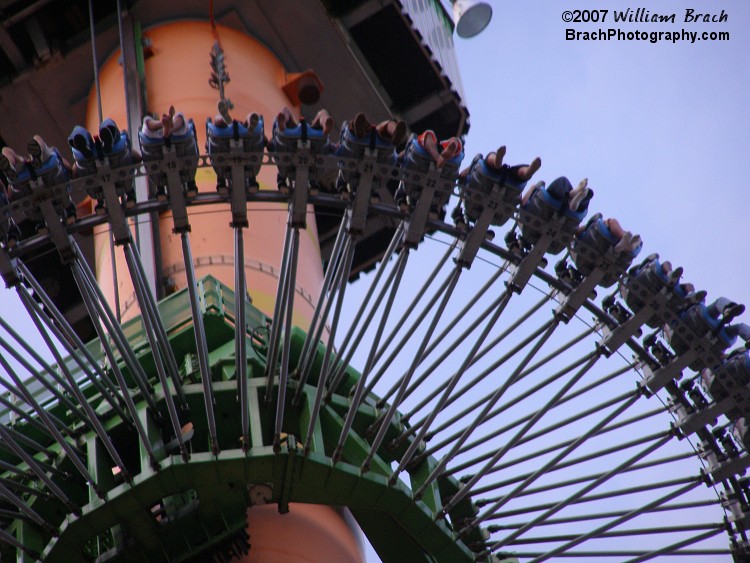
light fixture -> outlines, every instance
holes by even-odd
[[[451,0],[453,7],[453,19],[455,23],[458,36],[464,38],[470,38],[480,33],[488,24],[492,16],[492,8],[488,3],[475,0]]]

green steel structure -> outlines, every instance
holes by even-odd
[[[360,375],[351,368],[312,423],[312,438],[307,452],[303,452],[325,348],[321,343],[315,355],[311,375],[292,409],[293,394],[289,394],[282,442],[274,452],[273,427],[276,408],[265,400],[266,384],[265,375],[269,318],[246,302],[250,433],[250,447],[243,448],[241,418],[236,406],[238,391],[234,343],[235,294],[210,276],[198,282],[201,311],[208,338],[220,455],[213,455],[203,410],[203,391],[198,370],[189,297],[184,290],[164,300],[158,308],[181,371],[184,416],[193,422],[183,433],[187,453],[180,457],[180,448],[163,423],[170,418],[141,317],[123,324],[124,332],[153,389],[154,409],[134,395],[139,418],[152,442],[153,458],[140,442],[132,424],[122,419],[94,385],[81,385],[81,391],[102,422],[126,468],[113,474],[112,461],[101,441],[80,416],[43,389],[33,394],[48,416],[65,424],[99,489],[92,490],[57,444],[7,407],[0,414],[6,424],[14,418],[13,431],[31,438],[44,450],[37,460],[42,466],[53,462],[57,469],[49,477],[61,493],[39,488],[26,507],[33,520],[20,519],[6,531],[22,542],[24,553],[35,559],[66,562],[97,558],[109,552],[120,560],[204,560],[222,544],[246,533],[246,511],[249,504],[276,502],[283,513],[291,502],[347,506],[386,560],[474,561],[466,542],[483,541],[476,531],[459,542],[450,527],[433,519],[442,507],[440,495],[459,487],[455,478],[443,478],[430,485],[420,502],[411,503],[411,491],[403,482],[389,487],[390,464],[407,446],[391,451],[384,449],[372,460],[371,471],[362,476],[358,467],[367,455],[366,433],[378,417],[377,396],[368,397],[359,408],[339,463],[332,465],[331,459],[348,407],[347,396]],[[296,369],[305,335],[297,328],[292,333],[290,368]],[[436,462],[430,458],[410,472],[411,487],[418,486]],[[467,499],[451,512],[451,518],[471,518],[477,511]],[[85,381],[86,375],[71,358],[65,361],[75,382]],[[98,340],[88,343],[87,350],[97,362],[105,362]],[[15,546],[5,543],[2,560],[14,560]],[[394,439],[404,428],[396,419],[386,435]],[[23,461],[4,452],[3,463],[23,467]],[[122,541],[121,522],[129,522],[127,541],[115,548]],[[129,387],[136,388],[135,378],[122,366]]]

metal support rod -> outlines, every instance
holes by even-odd
[[[332,320],[332,331],[329,337],[319,377],[319,387],[321,381],[326,382],[326,386],[329,390],[326,400],[330,400],[331,395],[336,392],[339,382],[335,381],[328,384],[327,379],[333,371],[332,366],[338,360],[337,356],[334,360],[335,330],[339,326],[339,321],[344,302],[345,295],[354,255],[355,249],[353,243],[348,250],[349,254],[346,258],[339,281],[336,303]],[[347,366],[344,364],[344,372],[342,372],[342,378]]]
[[[338,350],[338,358],[343,357],[348,351],[348,346],[351,339],[355,332],[360,320],[365,318],[364,314],[367,307],[371,302],[372,297],[389,262],[393,254],[401,242],[404,231],[404,224],[403,220],[398,226],[380,263],[371,282],[366,294],[362,299],[357,313],[353,316],[353,320]],[[369,315],[365,325],[370,321],[372,315]],[[391,270],[391,279],[393,274],[393,270]]]
[[[132,122],[131,115],[130,90],[128,82],[128,69],[125,58],[125,44],[123,20],[123,12],[121,2],[121,0],[116,0],[117,8],[117,18],[119,39],[119,43],[123,60],[123,80],[127,120],[128,124]]]
[[[527,434],[525,438],[520,441],[519,445],[528,443],[532,441],[589,416],[624,401],[629,400],[634,397],[638,397],[642,396],[641,392],[637,390],[633,390],[621,394],[594,405],[582,411],[575,413],[548,426],[539,429],[535,432]],[[561,399],[553,408],[557,408],[566,401]]]
[[[302,399],[304,387],[310,374],[320,340],[331,308],[339,293],[346,284],[351,269],[354,253],[354,241],[352,237],[347,236],[346,241],[343,245],[343,256],[337,260],[335,267],[329,262],[330,271],[333,277],[328,283],[330,290],[325,298],[321,290],[321,296],[326,302],[318,322],[307,354],[301,354],[300,359],[304,362],[298,372],[298,377],[293,404],[299,405]],[[328,366],[326,362],[325,371],[320,372],[319,379],[327,375]],[[331,335],[335,332],[332,324],[329,336],[329,343],[333,341]],[[342,276],[345,271],[347,278],[342,281]],[[312,330],[306,335],[310,337]]]
[[[368,470],[372,459],[376,453],[382,442],[395,413],[401,402],[412,377],[423,358],[423,354],[451,297],[461,275],[463,268],[457,265],[449,277],[449,281],[439,305],[423,338],[408,370],[401,379],[401,384],[395,397],[384,416],[380,417],[378,430],[367,455],[361,466],[363,471]]]
[[[514,539],[521,536],[539,522],[543,522],[548,518],[576,501],[628,467],[636,463],[649,455],[664,445],[673,438],[673,434],[668,434],[616,466],[596,480],[579,490],[574,494],[559,502],[518,529],[504,538],[492,544],[491,549],[493,551],[507,544]],[[667,501],[665,500],[653,506],[657,506]],[[689,487],[693,488],[692,483]]]
[[[434,339],[432,344],[425,352],[425,359],[429,354],[429,349],[435,347],[438,343],[442,343],[444,350],[420,376],[415,379],[405,393],[404,398],[408,398],[414,391],[422,387],[424,382],[453,352],[458,344],[466,341],[471,334],[487,317],[493,311],[498,318],[509,302],[511,293],[507,290],[502,292],[490,305],[487,309],[478,315],[470,325],[459,335],[454,339],[452,344],[446,344],[444,337],[439,336]],[[430,394],[430,399],[424,399],[406,415],[406,420],[412,416],[414,412],[428,404],[441,391],[447,387],[448,382],[444,382]],[[464,371],[470,367],[481,343],[486,339],[486,335],[478,337],[479,345],[475,344],[477,351],[472,351],[471,359],[460,371]],[[396,384],[394,384],[383,397],[387,399],[395,390]],[[460,317],[456,317],[448,326],[444,333],[454,325]]]
[[[53,355],[59,367],[63,372],[69,383],[73,394],[85,412],[87,419],[83,419],[89,426],[99,437],[112,459],[124,474],[128,474],[126,468],[119,454],[94,410],[78,385],[59,352],[55,346],[49,338],[40,321],[36,312],[30,304],[24,300],[23,294],[20,294],[29,313],[37,329],[38,333],[42,335],[46,344]]]
[[[400,472],[404,470],[421,444],[432,423],[444,407],[450,395],[473,360],[475,355],[494,326],[510,300],[511,292],[505,291],[501,300],[496,306],[495,311],[475,341],[471,349],[458,369],[451,377],[439,400],[425,419],[421,421],[418,433],[401,459],[398,466],[389,478],[389,484],[394,484]],[[406,430],[392,442],[394,446],[398,446],[407,434]]]
[[[121,331],[120,326],[115,324],[108,314],[106,304],[97,298],[95,283],[88,278],[75,262],[72,271],[94,324],[102,346],[108,354],[108,358],[110,362],[110,367],[116,375],[114,368],[117,364],[117,359],[109,342],[110,337],[114,342],[122,359],[130,371],[135,382],[149,406],[154,412],[159,413],[153,395],[154,390],[149,382],[146,375]],[[129,393],[121,386],[123,394]],[[99,324],[103,325],[103,329]]]
[[[124,251],[135,287],[140,287],[140,303],[142,311],[142,317],[148,317],[156,344],[159,350],[167,373],[172,381],[177,396],[183,409],[187,410],[187,402],[182,387],[182,382],[179,375],[179,369],[170,344],[169,337],[162,321],[156,301],[137,250],[131,242],[123,246]]]
[[[34,560],[39,560],[41,554],[27,547],[22,543],[16,539],[13,535],[9,533],[4,530],[0,529],[0,540],[1,540],[17,548],[30,557]]]
[[[130,413],[131,422],[135,427],[149,456],[152,467],[158,469],[159,465],[148,436],[142,423],[123,374],[120,369],[115,355],[108,341],[108,336],[101,324],[101,319],[98,308],[89,292],[86,280],[83,279],[83,274],[73,266],[72,271],[81,292],[84,302],[89,314],[113,373],[120,387],[127,408]],[[151,393],[146,393],[143,398],[148,401]]]
[[[77,334],[46,293],[39,283],[24,264],[20,260],[18,264],[19,270],[23,273],[24,279],[30,283],[35,293],[41,300],[47,312],[52,315],[54,323],[45,315],[40,315],[50,330],[52,330],[58,340],[76,361],[102,395],[105,396],[117,413],[124,419],[128,418],[120,406],[112,397],[120,397],[114,384],[106,374]],[[20,284],[17,287],[18,291],[29,292],[24,286]],[[102,385],[105,385],[112,395],[104,392]],[[69,341],[73,343],[75,349],[69,345]]]
[[[148,378],[128,342],[120,325],[116,320],[101,290],[93,273],[85,260],[80,249],[71,236],[70,243],[74,250],[76,259],[72,263],[72,271],[82,293],[86,291],[91,297],[92,303],[100,313],[99,317],[105,326],[107,331],[115,343],[125,363],[144,394],[144,398],[152,403],[151,408],[157,411],[156,407],[153,403],[153,388],[148,382]]]
[[[291,348],[291,338],[293,319],[294,299],[299,246],[299,228],[294,228],[292,243],[292,251],[288,268],[288,276],[285,300],[285,310],[284,333],[281,354],[281,364],[279,374],[274,441],[274,452],[279,453],[281,445],[281,434],[286,403],[286,396]]]
[[[618,511],[602,512],[585,514],[556,518],[551,518],[537,524],[536,527],[572,523],[618,517],[627,514],[628,510],[620,510]],[[676,503],[671,505],[655,507],[645,513],[665,512],[698,508],[717,505],[715,499],[708,499],[710,500]],[[488,531],[492,533],[503,530],[510,530],[519,528],[526,523],[507,523],[502,525],[491,525],[487,527]],[[691,452],[690,457],[695,456]],[[505,517],[505,514],[499,517]]]
[[[332,325],[319,376],[313,406],[311,410],[304,446],[304,452],[306,456],[309,453],[319,412],[326,386],[326,381],[329,371],[328,369],[333,351],[334,342],[339,319],[343,304],[351,266],[355,250],[354,245],[350,244],[347,249],[347,253],[343,261],[337,281],[338,291],[336,295],[336,303]],[[336,389],[331,389],[332,393]]]
[[[18,444],[22,444],[42,454],[51,462],[56,459],[58,453],[52,450],[18,430],[8,427],[7,429],[11,437]],[[54,437],[47,426],[31,417],[29,413],[24,412],[24,420],[38,422],[34,426],[41,429],[44,435],[54,441]],[[19,393],[16,393],[17,389],[6,382],[4,382],[10,392],[14,393],[19,397],[24,396]],[[67,428],[56,418],[50,415],[62,432]],[[61,471],[57,474],[69,477],[69,475]],[[5,400],[2,404],[6,404]]]
[[[513,489],[473,519],[470,525],[472,527],[477,526],[487,519],[488,515],[496,513],[500,508],[517,496],[536,480],[547,472],[581,445],[588,439],[593,436],[633,405],[639,397],[639,395],[635,395],[625,402],[582,435],[578,437],[575,441],[530,475]]]
[[[53,439],[47,428],[29,413],[22,409],[13,401],[7,399],[0,393],[0,406],[4,407],[44,435]],[[38,443],[33,441],[24,434],[18,434],[20,440],[25,440],[32,445],[33,448],[45,453],[49,458],[54,458],[54,453]],[[50,413],[50,416],[58,427],[62,429],[68,429],[67,425]],[[6,391],[17,396],[22,396],[13,386],[7,386]],[[17,431],[10,429],[14,433]],[[7,385],[6,381],[3,385]],[[0,469],[2,465],[0,462]]]
[[[503,445],[477,473],[467,482],[460,489],[445,506],[443,510],[446,515],[450,510],[471,491],[472,487],[512,448],[516,445],[537,422],[593,367],[600,356],[595,353],[592,358],[567,382],[560,389],[545,405],[538,409],[523,427],[517,431],[515,435]]]
[[[384,340],[385,343],[381,349],[378,349],[374,357],[373,365],[376,365],[389,346],[394,340],[408,318],[412,313],[425,294],[434,284],[435,280],[457,246],[458,239],[454,239],[453,243],[447,248],[445,252],[435,265],[430,273],[425,280],[417,293],[406,308],[396,324],[389,334]],[[439,296],[436,294],[424,308],[418,319],[414,322],[402,341],[397,348],[401,348],[405,342],[413,333],[415,328],[429,312]]]
[[[48,346],[55,356],[61,370],[70,371],[47,332],[48,329],[69,353],[72,349],[55,325],[43,311],[41,307],[31,296],[25,287],[20,284],[17,288],[19,298],[45,340]],[[106,389],[91,371],[84,369],[80,358],[75,354],[70,355],[78,362],[88,379],[101,395],[113,408],[117,414],[128,418],[113,397],[113,387],[107,378],[103,379],[107,385]],[[54,373],[52,367],[42,360],[38,353],[15,332],[4,320],[0,319],[0,325],[20,344],[24,351],[41,364],[48,373]],[[70,385],[77,385],[71,373],[69,377]]]
[[[621,452],[637,446],[658,440],[671,433],[671,430],[654,433],[622,443],[557,464],[550,472],[558,471],[615,453]],[[496,473],[522,462],[537,458],[542,455],[558,451],[570,445],[575,440],[571,439],[552,446],[546,447],[539,451],[527,454],[521,457],[496,466],[487,474]],[[595,435],[597,436],[603,435],[612,431],[641,421],[646,418],[638,416],[607,427]],[[475,489],[475,494],[496,488],[494,484]],[[659,414],[663,414],[662,410]]]
[[[201,312],[191,248],[188,232],[182,232],[181,237],[183,257],[185,266],[186,280],[192,315],[196,348],[203,391],[203,396],[212,451],[213,455],[218,455],[219,451],[218,436],[214,410],[215,400],[213,390],[211,373],[209,363],[209,355],[206,335],[202,312]]]
[[[418,316],[412,323],[406,333],[402,338],[394,347],[387,359],[383,362],[378,371],[373,377],[371,382],[366,392],[369,394],[375,386],[385,374],[390,366],[398,355],[403,349],[430,312],[434,310],[435,305],[440,297],[445,291],[452,277],[448,276],[446,279],[436,291]],[[386,340],[386,345],[375,355],[375,363],[379,362],[386,349],[391,342],[396,333],[393,331]],[[379,404],[384,405],[391,395],[399,387],[399,382],[396,382],[388,393],[381,398]],[[410,312],[408,309],[402,315],[397,326],[401,326]],[[424,353],[420,355],[420,363],[426,357]]]
[[[0,461],[0,470],[8,473],[5,478],[0,479],[0,482],[7,483],[9,486],[18,484],[17,480],[10,483],[11,479],[11,474],[19,480],[31,480],[31,477],[24,468],[19,467],[14,464],[4,461]],[[46,493],[38,489],[33,489],[34,493],[44,497]],[[54,457],[54,453],[50,452],[49,456]],[[47,432],[45,428],[43,432]]]
[[[486,299],[487,295],[491,288],[499,278],[507,270],[507,262],[498,267],[491,277],[487,280],[481,288],[476,291],[472,297],[453,318],[441,332],[434,338],[432,343],[426,348],[424,356],[427,357],[439,346],[445,342],[445,338],[452,332],[455,325],[458,324],[479,301]],[[470,334],[491,312],[497,303],[502,297],[503,291],[501,295],[481,313],[474,320],[471,325],[471,328],[467,329],[466,334]],[[548,298],[543,300],[530,308],[534,312],[540,308],[544,303],[548,302]],[[460,341],[457,337],[454,342]],[[416,382],[412,386],[416,386]]]
[[[637,392],[630,391],[597,404],[583,411],[575,413],[567,418],[529,434],[519,441],[518,445],[526,444],[551,432],[625,400]],[[494,429],[489,433],[474,441],[466,444],[458,451],[457,455],[465,453],[490,439],[496,438],[508,431],[517,427],[521,424],[526,423],[535,415],[535,411],[524,415],[517,419],[508,421],[501,427]],[[540,388],[566,374],[579,365],[584,363],[588,358],[583,358],[580,364],[566,368],[544,381],[545,385],[539,385]],[[506,403],[496,410],[497,414],[512,407],[523,399],[534,394],[527,391],[520,397]],[[558,402],[553,408],[557,408],[574,398],[572,393]],[[474,459],[473,464],[490,458],[491,454],[487,453]],[[489,414],[484,422],[493,418]]]
[[[235,360],[238,398],[240,407],[242,435],[242,448],[245,453],[250,447],[249,400],[247,374],[247,335],[246,302],[247,288],[244,261],[245,254],[244,247],[244,232],[242,226],[236,226],[234,230],[235,238],[234,260],[235,266]]]
[[[643,485],[627,487],[596,494],[587,495],[577,499],[570,503],[570,505],[585,504],[592,502],[598,502],[604,500],[609,501],[639,493],[671,488],[692,482],[697,478],[694,476],[689,476],[658,482],[649,482]],[[494,519],[536,512],[554,507],[557,501],[533,506],[526,506],[522,509],[508,510],[503,510],[492,515],[487,519]],[[500,497],[493,499],[479,499],[476,506],[485,506]],[[630,469],[629,467],[618,473],[620,475]],[[595,477],[598,478],[604,475],[603,473]]]
[[[65,392],[72,396],[73,392],[65,381],[47,365],[45,369],[51,378],[42,377],[41,373],[34,369],[32,365],[17,351],[4,338],[0,337],[0,347],[6,350],[9,354],[14,359],[33,376],[35,380],[39,381],[45,389],[63,405],[70,409],[73,415],[79,418],[84,425],[91,429],[91,424],[88,418],[70,398],[65,395]],[[3,378],[0,378],[0,383],[4,382]],[[57,386],[62,387],[62,392]],[[50,382],[50,378],[54,380]]]
[[[283,297],[286,284],[287,273],[292,235],[293,228],[288,225],[286,230],[275,302],[268,348],[266,371],[266,402],[270,401],[273,384],[273,380],[276,374],[277,364],[277,351],[280,335],[281,323],[280,321],[284,313],[284,308]]]
[[[71,512],[78,516],[81,514],[80,508],[76,506],[60,487],[53,481],[41,467],[34,458],[17,445],[10,435],[4,425],[0,425],[0,440],[8,447],[24,462],[27,464],[29,468]]]
[[[395,276],[386,304],[383,310],[369,354],[364,369],[357,382],[336,447],[332,455],[332,460],[335,464],[340,459],[347,438],[362,398],[366,380],[371,369],[375,351],[384,330],[385,325],[389,317],[408,259],[409,249],[403,248],[394,268]]]
[[[506,424],[484,436],[468,443],[458,451],[457,455],[467,452],[490,439],[495,438],[512,428],[517,421],[512,424]],[[484,461],[491,456],[493,452],[485,452],[473,458],[452,466],[446,473],[455,474]],[[601,433],[603,434],[662,413],[664,409],[658,408],[628,420],[623,421],[605,429]],[[568,440],[542,449],[526,456],[530,459],[563,448],[572,442]],[[584,394],[588,389],[580,389],[561,400],[558,406]],[[511,401],[492,411],[491,415],[495,417],[515,404]],[[451,442],[453,437],[449,436],[434,447],[439,448]],[[491,473],[507,468],[507,464],[499,464]],[[555,378],[563,374],[553,374],[550,379]],[[511,463],[520,463],[522,458]],[[539,384],[542,388],[547,380]],[[525,392],[524,397],[530,396]],[[524,416],[521,421],[527,420]],[[458,435],[458,431],[453,434]]]
[[[529,318],[545,304],[551,301],[558,292],[553,291],[543,297],[532,310],[526,312],[510,327],[487,344],[476,356],[475,363],[482,359],[486,355],[492,353],[498,344],[508,336],[510,329],[517,329],[520,324]],[[519,375],[519,379],[526,374],[526,370]],[[545,360],[540,360],[535,364],[530,365],[538,365]],[[571,347],[573,343],[570,343],[562,348]],[[551,356],[558,351],[550,353],[546,358]],[[576,338],[572,341],[576,343]]]
[[[294,401],[298,404],[300,397],[300,391],[306,382],[317,347],[322,335],[330,309],[333,297],[330,291],[335,275],[339,271],[341,258],[347,253],[346,249],[351,242],[351,238],[346,232],[347,214],[344,214],[340,223],[318,298],[312,318],[303,344],[297,371],[298,379],[297,389]]]
[[[115,250],[114,235],[112,230],[110,228],[108,237],[109,243],[110,258],[113,280],[113,297],[115,308],[116,319],[118,324],[122,322],[121,315],[121,310],[119,292],[119,286],[117,266]]]
[[[543,366],[558,359],[562,353],[572,348],[577,344],[589,336],[597,332],[601,325],[593,325],[561,345],[542,358],[537,362],[529,365],[519,376],[519,380],[529,375]],[[631,364],[614,373],[621,374],[630,371],[633,367]],[[588,356],[584,356],[586,359]]]
[[[462,396],[491,374],[499,367],[539,336],[549,325],[546,323],[526,336],[522,341],[463,386],[446,403],[446,407],[452,405],[458,397]],[[497,337],[492,341],[494,346],[511,334],[515,333],[520,326],[534,313],[528,311],[512,323]],[[408,413],[409,418],[417,411],[423,408],[439,394],[444,388],[447,383],[443,383],[433,390]],[[477,353],[472,361],[472,365],[485,353],[489,346],[485,346],[485,348]],[[465,409],[469,412],[484,401],[477,401],[471,409]],[[441,427],[433,432],[433,435],[444,429],[442,424]],[[546,300],[537,304],[540,308]],[[445,351],[441,358],[448,355]],[[459,344],[458,339],[453,345]]]
[[[660,555],[674,555],[678,553],[681,548],[691,545],[712,537],[724,531],[723,524],[714,524],[712,529],[708,531],[680,541],[671,544],[662,548],[654,550],[629,560],[625,563],[637,563],[649,560]]]
[[[362,326],[355,337],[351,347],[344,353],[340,348],[335,361],[329,377],[331,382],[330,389],[335,389],[340,383],[351,360],[373,319],[385,296],[386,292],[391,288],[397,272],[398,262],[391,270],[384,283],[377,295],[364,321],[360,321]],[[409,254],[408,250],[405,246],[400,252],[406,256],[404,260],[408,259]]]
[[[96,44],[95,26],[93,6],[93,0],[88,0],[88,8],[90,31],[90,39],[91,43],[94,81],[97,102],[98,120],[100,126],[103,120],[102,105],[100,86],[98,63]]]
[[[545,331],[513,372],[506,380],[502,386],[498,388],[486,402],[486,406],[470,425],[466,427],[449,452],[443,456],[427,478],[414,495],[414,499],[420,499],[426,489],[442,472],[446,466],[453,458],[456,452],[464,443],[479,425],[486,414],[491,410],[494,405],[505,392],[516,380],[520,373],[553,334],[559,323],[560,322],[552,318],[546,325]]]
[[[583,475],[570,479],[557,481],[549,484],[527,489],[517,495],[518,497],[536,494],[592,481],[602,476],[602,472],[594,474]],[[620,474],[638,471],[643,469],[672,463],[692,458],[696,455],[693,451],[661,458],[656,460],[635,464],[623,470]],[[490,486],[479,487],[474,489],[472,493],[473,498],[482,493],[501,489],[510,485],[516,484],[524,480],[535,472],[518,475],[501,482],[494,483]],[[484,506],[499,499],[483,499],[477,502]],[[560,465],[550,468],[547,472],[548,474],[560,469]]]
[[[702,483],[702,479],[696,479],[695,481],[673,492],[654,500],[639,508],[632,511],[627,514],[576,538],[576,539],[566,543],[543,555],[532,560],[532,563],[539,563],[564,552],[588,539],[597,537],[602,533],[623,523],[639,515],[643,512],[653,507],[658,506],[674,498],[676,498],[692,490]]]
[[[579,367],[589,360],[593,352],[564,367],[512,399],[500,405],[487,414],[483,423],[492,419],[526,399],[532,396],[537,392]],[[511,422],[507,421],[502,427],[495,428],[491,432],[464,445],[456,454],[459,455],[467,452],[490,439],[498,436],[513,428],[517,425],[527,421],[533,414],[533,412]],[[430,449],[439,449],[451,442],[454,437],[460,434],[459,430],[448,436],[444,436],[439,442],[432,445]],[[449,428],[452,423],[460,419],[459,415],[454,415],[450,420],[443,423],[440,427]],[[470,406],[471,410],[467,409],[458,414],[468,413],[481,406],[481,402],[476,402]],[[573,394],[561,400],[559,404],[562,404],[573,398]],[[487,453],[487,458],[492,454]]]
[[[507,353],[495,362],[471,381],[465,385],[446,402],[446,407],[450,405],[456,400],[470,389],[471,384],[480,381],[492,373],[502,364],[528,345],[532,341],[549,330],[550,325],[554,324],[554,320],[550,320],[529,335]],[[447,421],[443,422],[426,436],[428,440],[432,438],[481,406],[487,406],[486,400],[483,398],[466,407]],[[506,390],[520,378],[520,374],[525,366],[521,366],[521,369],[515,371],[512,381],[507,378],[502,387],[497,390],[501,394],[496,398],[499,399]],[[434,446],[422,455],[431,455],[439,446]],[[459,430],[454,433],[450,440],[451,441],[463,432]],[[448,442],[445,438],[439,447]],[[548,334],[545,338],[549,338]]]
[[[58,532],[56,528],[44,520],[41,515],[40,515],[30,507],[18,496],[0,482],[0,496],[14,505],[25,515],[38,525],[47,531],[57,535]]]
[[[600,539],[611,538],[619,538],[646,535],[671,534],[694,531],[702,531],[711,530],[711,535],[723,531],[724,527],[723,523],[709,523],[707,524],[698,524],[667,526],[648,528],[633,528],[625,530],[619,530],[602,533],[599,537]],[[571,540],[576,538],[577,534],[555,534],[557,535],[539,536],[532,538],[514,540],[511,545],[525,545],[541,543],[557,543]],[[688,545],[696,542],[695,538],[686,539],[684,545]],[[660,550],[660,554],[665,552]],[[674,548],[668,551],[672,551],[676,548]]]
[[[12,478],[0,478],[0,482],[12,490],[22,493],[31,497],[49,499],[50,495],[46,491],[20,483]],[[16,472],[28,481],[32,482],[28,475],[21,471]]]
[[[68,394],[73,395],[73,389],[70,383],[62,379],[47,361],[45,361],[37,351],[31,346],[0,316],[0,325],[15,341],[21,348],[24,354],[26,354],[38,364],[42,369],[46,373]],[[0,337],[0,345],[5,348],[7,352],[37,379],[41,380],[41,375],[39,371],[35,369],[22,353],[17,350],[8,342],[4,338]],[[35,323],[40,334],[46,340],[50,338],[48,333],[39,325]],[[36,309],[25,307],[33,321],[37,320]],[[33,300],[23,286],[19,285],[19,290],[23,290],[26,296]],[[21,295],[21,291],[18,293],[23,305],[27,303]],[[74,412],[77,408],[74,404],[71,408]],[[60,365],[61,369],[66,369],[67,366]],[[58,350],[53,345],[55,353]]]
[[[554,501],[531,505],[527,504],[517,508],[504,510],[499,513],[494,515],[489,519],[498,519],[509,518],[513,516],[523,516],[525,521],[521,524],[507,529],[517,529],[527,525],[526,515],[551,509],[557,505],[559,501]],[[633,493],[633,487],[623,491],[612,493],[602,493],[594,495],[589,495],[576,499],[569,505],[586,504],[603,500],[608,500],[620,496],[628,495]],[[535,523],[533,527],[547,525],[547,521],[552,522],[553,518],[545,519]],[[484,506],[496,499],[486,500],[479,499],[476,506]],[[649,490],[657,489],[662,487],[649,485]],[[622,512],[618,512],[615,516],[626,514],[628,510]],[[716,507],[716,498],[710,504]],[[682,479],[680,484],[684,483],[685,479]],[[667,485],[674,486],[674,482]],[[564,518],[559,518],[556,520],[564,520]],[[635,492],[643,492],[642,487],[641,490]],[[654,507],[653,512],[658,511]]]
[[[141,306],[142,315],[141,319],[149,342],[151,346],[151,351],[157,373],[163,392],[166,405],[173,431],[178,443],[183,460],[187,461],[190,456],[183,439],[179,417],[169,384],[167,379],[166,366],[168,362],[163,354],[164,348],[169,346],[169,342],[160,342],[160,338],[154,325],[158,322],[152,314],[147,303],[148,299],[148,288],[144,288],[144,280],[139,276],[134,257],[134,252],[131,244],[125,244],[123,248],[127,264],[130,271],[136,296]]]
[[[640,556],[644,554],[644,550],[630,549],[621,549],[617,550],[613,549],[602,550],[568,551],[560,557],[565,557],[578,559],[587,558],[595,558],[601,560],[615,557],[621,560],[625,557]],[[718,560],[716,556],[731,556],[730,549],[702,549],[698,550],[679,550],[672,555],[687,556],[696,556],[700,557],[713,556],[712,562]],[[534,557],[539,557],[545,554],[538,552],[523,552],[514,550],[512,554],[520,560],[526,561]]]

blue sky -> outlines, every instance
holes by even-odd
[[[522,2],[491,2],[495,14],[486,31],[472,39],[455,41],[471,115],[471,130],[467,139],[467,155],[488,151],[500,144],[507,145],[509,163],[526,162],[539,155],[544,163],[536,178],[549,181],[564,174],[574,183],[586,176],[596,193],[590,209],[618,218],[625,228],[642,234],[645,254],[655,252],[686,269],[684,279],[709,292],[709,298],[726,295],[738,301],[750,302],[750,264],[744,255],[749,234],[745,162],[750,151],[750,113],[744,107],[749,94],[750,4],[740,1],[696,2],[665,0],[635,3],[618,0],[573,3],[533,0]],[[679,43],[565,41],[565,28],[587,31],[619,25],[623,30],[670,31],[729,31],[730,41]],[[629,7],[676,15],[676,24],[612,24],[612,13]],[[607,24],[566,24],[561,20],[564,9],[609,9]],[[729,14],[727,23],[693,25],[680,23],[686,8]]]

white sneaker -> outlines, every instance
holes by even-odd
[[[640,236],[641,235],[635,234],[637,235],[632,236],[630,243],[628,246],[628,250],[632,253],[634,253],[642,244],[642,240]]]
[[[629,250],[633,238],[633,234],[629,231],[626,231],[623,236],[616,244],[614,248],[615,252],[621,253]]]
[[[571,211],[577,211],[580,204],[587,196],[590,190],[587,186],[588,181],[585,177],[578,185],[577,187],[572,190],[571,189],[568,206]]]

